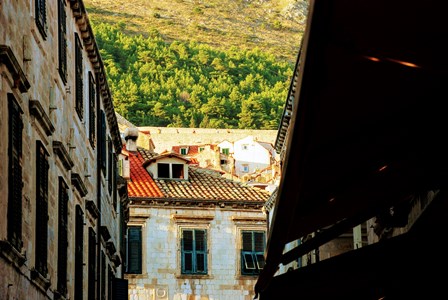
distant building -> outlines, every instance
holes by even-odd
[[[222,172],[198,167],[190,164],[190,158],[173,152],[164,152],[159,154],[137,146],[136,136],[137,131],[128,131],[124,138],[127,142],[122,154],[124,160],[129,162],[128,188],[130,203],[130,212],[127,235],[128,253],[126,278],[129,282],[129,297],[134,300],[151,299],[168,299],[172,300],[191,299],[211,300],[216,299],[250,300],[254,298],[253,288],[257,277],[264,265],[264,253],[266,238],[266,217],[262,211],[262,207],[269,197],[269,192],[221,177]]]

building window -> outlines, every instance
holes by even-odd
[[[80,119],[83,120],[84,107],[83,104],[83,68],[82,47],[81,42],[79,37],[77,33],[75,33],[75,87],[76,85],[75,97],[76,101],[75,106],[76,111]]]
[[[67,293],[67,264],[68,230],[68,186],[64,181],[62,177],[59,177],[58,202],[58,262],[57,285],[57,289],[60,294],[65,297]]]
[[[244,173],[248,173],[249,171],[249,165],[247,164],[243,164],[242,166],[242,170]]]
[[[96,132],[95,134],[96,126],[96,116],[95,109],[96,105],[95,104],[96,98],[95,81],[92,72],[89,72],[89,141],[93,149],[94,147],[95,149],[96,137]]]
[[[229,148],[222,148],[221,151],[222,154],[229,155]]]
[[[96,236],[95,232],[93,228],[89,227],[88,244],[88,300],[94,300],[95,298],[95,285],[96,277],[95,279],[96,271]]]
[[[101,110],[101,127],[100,144],[101,149],[100,154],[100,164],[103,174],[105,174],[106,170],[106,147],[107,149],[106,140],[106,118],[105,114],[103,110]]]
[[[128,233],[127,237],[128,243],[127,251],[128,257],[127,269],[127,273],[132,274],[142,274],[142,226],[132,226],[128,228]]]
[[[112,180],[113,180],[112,189],[113,192],[112,197],[113,208],[116,212],[117,208],[117,185],[118,171],[117,164],[118,158],[116,154],[113,155],[112,166],[112,173],[113,171]]]
[[[181,229],[181,274],[207,274],[207,249],[206,230],[202,229]]]
[[[242,146],[242,150],[247,150],[248,148],[248,144],[243,144]]]
[[[100,287],[100,299],[102,300],[106,300],[106,256],[104,252],[105,251],[101,251],[101,272],[100,276],[101,280]],[[93,297],[92,299],[94,299]]]
[[[20,253],[23,244],[22,239],[22,190],[23,186],[22,181],[22,140],[23,122],[21,118],[22,111],[12,94],[8,94],[9,123],[8,134],[8,156],[9,160],[8,171],[8,200],[7,223],[7,230],[8,240],[13,247]]]
[[[43,38],[46,39],[47,35],[46,30],[47,32],[47,26],[46,5],[46,0],[35,0],[35,12],[36,14],[35,19],[36,25]]]
[[[48,171],[49,167],[48,158],[48,153],[41,142],[37,140],[36,147],[36,151],[37,155],[36,160],[36,238],[35,243],[36,247],[35,268],[44,278],[47,276],[47,259],[48,251],[47,247],[48,233]]]
[[[187,148],[181,148],[180,151],[181,156],[182,155],[186,155],[187,153]]]
[[[204,147],[200,147],[199,150],[199,152],[201,152],[205,150],[205,148]]]
[[[83,276],[84,278],[83,269],[83,259],[84,237],[84,233],[83,229],[84,225],[84,215],[80,205],[76,205],[75,228],[75,250],[74,254],[75,258],[75,293],[74,300],[83,300]]]
[[[184,173],[184,166],[183,164],[165,163],[158,163],[157,166],[157,174],[158,178],[164,178],[169,179],[167,178],[176,179],[183,179],[185,178]]]
[[[107,144],[108,152],[108,161],[107,165],[108,175],[107,174],[108,180],[108,190],[110,196],[112,192],[113,180],[112,178],[114,174],[113,169],[113,157],[112,140],[110,136],[109,135]]]
[[[67,81],[67,50],[66,52],[67,47],[66,26],[66,21],[65,0],[58,0],[58,36],[59,66],[58,70],[64,85]]]
[[[242,275],[258,275],[263,268],[265,263],[264,255],[265,245],[265,232],[261,231],[242,231],[242,238],[241,261],[241,271]]]
[[[221,159],[220,162],[221,165],[227,165],[228,161],[224,159]]]

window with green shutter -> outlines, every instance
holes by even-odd
[[[258,275],[263,268],[265,264],[264,254],[265,246],[265,232],[261,231],[242,231],[242,239],[241,262],[241,271],[242,275]]]
[[[46,277],[48,272],[47,265],[48,251],[47,247],[48,235],[48,171],[49,167],[48,158],[49,155],[41,141],[36,141],[36,148],[37,157],[36,162],[36,225],[35,229],[36,235],[35,244],[36,248],[35,255],[35,269],[44,277]]]
[[[202,229],[181,229],[181,274],[207,274],[207,249],[206,230]]]
[[[8,132],[8,157],[9,161],[8,168],[8,199],[7,222],[7,234],[9,243],[20,253],[23,244],[22,239],[22,191],[23,187],[22,180],[22,145],[23,123],[21,116],[23,112],[12,94],[8,94],[9,125]]]
[[[127,251],[128,257],[127,269],[127,273],[132,274],[142,274],[142,228],[139,226],[132,226],[128,228],[128,233],[127,237],[128,241],[128,247]]]

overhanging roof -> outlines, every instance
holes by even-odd
[[[351,1],[347,0],[318,0],[310,2],[308,23],[303,42],[293,104],[283,172],[267,248],[266,265],[255,286],[257,293],[267,289],[282,259],[284,245],[317,230],[339,222],[361,222],[403,201],[416,192],[432,189],[439,189],[448,182],[448,149],[446,145],[445,103],[448,99],[448,62],[444,45],[448,30],[445,19],[448,4],[444,1],[386,0]]]

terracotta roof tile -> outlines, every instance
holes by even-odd
[[[159,189],[154,181],[146,170],[142,165],[145,160],[139,151],[137,152],[128,152],[130,163],[130,180],[128,183],[128,193],[129,197],[164,197],[163,193]],[[150,153],[146,153],[147,157],[151,155]]]
[[[143,166],[144,158],[154,159],[155,154],[143,149],[139,149],[137,153],[130,153],[131,167],[131,181],[129,184],[129,197],[161,198],[201,200],[249,201],[264,203],[270,198],[270,192],[222,177],[220,172],[208,169],[201,168],[189,165],[189,173],[188,180],[158,180],[151,177]]]

